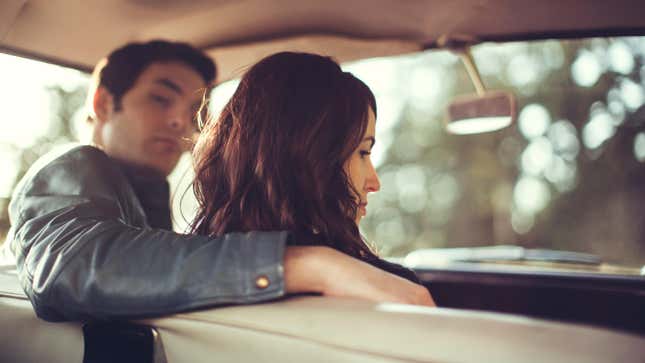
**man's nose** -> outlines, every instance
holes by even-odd
[[[192,124],[192,117],[189,115],[181,115],[177,114],[171,116],[168,123],[171,129],[172,129],[179,132],[184,132],[190,127],[188,126]]]

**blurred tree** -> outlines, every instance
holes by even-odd
[[[456,136],[441,132],[432,136],[433,125],[442,125],[443,112],[432,111],[418,112],[432,100],[409,97],[403,91],[404,106],[395,127],[390,128],[391,140],[378,173],[382,176],[382,192],[370,197],[370,211],[362,224],[362,231],[379,246],[383,255],[402,255],[417,248],[475,246],[498,244],[515,244],[536,248],[548,248],[596,253],[610,262],[642,265],[645,257],[645,208],[640,205],[645,196],[645,167],[634,156],[635,137],[644,130],[645,119],[625,105],[630,101],[622,96],[627,78],[636,95],[643,92],[641,69],[645,69],[639,51],[645,54],[641,40],[619,38],[480,45],[474,48],[474,56],[481,69],[485,84],[490,88],[511,90],[517,95],[519,113],[528,105],[537,105],[547,112],[544,127],[532,135],[521,126],[535,129],[540,120],[528,116],[525,124],[488,134]],[[454,60],[437,65],[438,51],[428,51],[400,81],[404,84],[415,85],[416,68],[440,67],[441,82],[425,84],[426,94],[433,94],[433,88],[441,87],[447,92],[435,106],[444,110],[449,99],[461,93],[474,91],[462,65]],[[611,62],[617,48],[622,51],[622,58],[618,59],[620,71],[612,69]],[[430,141],[420,142],[408,135],[426,135]],[[625,52],[621,42],[632,45],[633,53]],[[599,112],[605,112],[609,118],[593,120]],[[638,96],[632,96],[631,104],[638,103]],[[409,172],[416,165],[422,172]],[[600,141],[596,144],[588,145],[595,138]]]
[[[41,136],[36,139],[32,146],[21,149],[14,145],[3,145],[14,153],[17,161],[16,165],[14,166],[17,170],[17,175],[14,181],[14,185],[18,183],[33,163],[41,156],[53,148],[53,147],[78,140],[77,134],[79,117],[76,117],[82,107],[85,99],[86,91],[86,86],[80,86],[72,90],[68,90],[60,86],[50,86],[46,88],[50,96],[51,104],[49,130]],[[0,241],[4,241],[9,228],[8,206],[10,202],[10,198],[0,198]]]

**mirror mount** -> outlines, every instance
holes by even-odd
[[[472,56],[472,54],[469,47],[467,47],[458,52],[458,53],[467,71],[472,82],[475,87],[477,95],[482,96],[486,93],[486,90],[480,74]]]
[[[444,34],[438,38],[437,43],[440,47],[448,49],[459,56],[462,61],[475,88],[478,95],[483,96],[486,90],[469,47],[473,44],[479,43],[476,38],[466,35],[453,35],[449,36]]]

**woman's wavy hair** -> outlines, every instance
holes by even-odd
[[[243,77],[236,91],[217,120],[208,120],[204,126],[194,150],[196,178],[193,185],[199,208],[191,232],[213,236],[217,236],[230,232],[289,230],[293,236],[292,243],[300,245],[326,245],[358,258],[370,260],[376,257],[361,236],[355,222],[358,205],[357,194],[344,170],[344,165],[359,145],[367,128],[369,107],[376,113],[375,96],[364,83],[348,72],[343,72],[337,63],[330,58],[312,54],[284,52],[268,56],[250,68]]]

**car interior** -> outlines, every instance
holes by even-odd
[[[645,278],[641,275],[602,273],[586,270],[528,268],[499,262],[509,260],[502,254],[488,260],[471,257],[445,264],[426,263],[421,255],[408,254],[401,262],[414,269],[441,308],[433,310],[386,303],[379,304],[314,296],[298,296],[251,306],[226,306],[160,317],[145,317],[129,322],[49,323],[37,319],[17,279],[14,265],[0,265],[0,361],[96,362],[269,361],[459,362],[529,362],[562,361],[572,362],[643,361],[645,346]],[[645,36],[645,4],[638,0],[540,1],[395,0],[261,1],[198,0],[190,1],[117,0],[113,1],[5,0],[0,5],[0,52],[90,72],[106,51],[129,41],[162,38],[191,42],[214,58],[220,71],[219,84],[239,77],[247,66],[272,53],[288,50],[331,55],[341,63],[447,49],[460,57],[469,80],[480,96],[455,104],[449,117],[458,119],[465,108],[509,117],[509,123],[517,119],[513,94],[506,93],[481,101],[495,89],[484,86],[470,51],[477,44],[603,37]],[[537,254],[534,250],[511,250],[525,260],[552,262],[561,267],[570,262],[595,265],[594,256]]]

